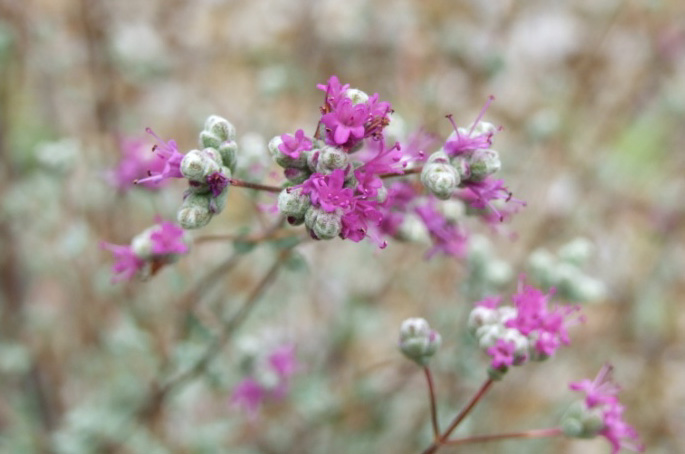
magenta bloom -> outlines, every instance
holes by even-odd
[[[282,346],[273,351],[268,357],[268,363],[272,370],[283,380],[288,380],[295,372],[298,366],[296,358],[294,345],[291,344]]]
[[[242,407],[248,414],[252,418],[256,417],[259,409],[267,394],[266,390],[254,379],[250,377],[244,379],[235,387],[231,396],[231,402],[236,405]]]
[[[369,107],[365,104],[354,104],[353,101],[347,98],[343,98],[337,105],[335,110],[326,114],[321,117],[321,121],[330,131],[329,139],[330,137],[335,145],[345,145],[349,141],[353,144],[365,137],[365,129],[364,125],[369,114]]]
[[[621,388],[612,381],[613,367],[609,364],[605,364],[600,370],[594,380],[587,379],[577,382],[573,382],[569,386],[572,390],[581,392],[585,394],[585,404],[590,409],[597,408],[601,410],[604,426],[599,433],[609,441],[612,447],[612,454],[616,454],[623,448],[638,452],[644,452],[644,447],[639,442],[639,438],[635,429],[623,420],[623,414],[625,407],[620,404],[617,395]]]
[[[342,85],[336,75],[332,75],[329,79],[326,85],[322,84],[317,84],[317,88],[324,91],[326,94],[324,110],[329,111],[335,108],[340,100],[344,98],[345,93],[349,87],[349,84]]]
[[[353,189],[344,187],[345,174],[343,170],[337,169],[328,175],[317,173],[313,174],[309,179],[302,184],[302,193],[309,195],[313,205],[320,207],[327,212],[333,212],[337,209],[348,210],[354,202],[354,193]]]
[[[491,309],[493,309],[497,308],[500,304],[502,300],[503,299],[499,296],[490,296],[486,297],[482,300],[476,303],[475,305],[479,307],[483,307]]]
[[[567,329],[570,322],[569,316],[580,310],[580,306],[562,306],[548,307],[549,297],[554,293],[546,294],[532,286],[523,284],[524,276],[522,275],[519,280],[519,291],[511,297],[517,310],[516,318],[506,321],[505,326],[516,329],[527,336],[535,332],[537,339],[534,346],[537,352],[546,356],[552,356],[561,344],[569,345],[570,341]]]
[[[476,127],[481,120],[490,104],[495,99],[491,95],[467,134],[460,133],[459,129],[455,123],[451,115],[448,117],[453,126],[455,132],[455,136],[450,136],[444,146],[445,152],[451,157],[457,156],[463,154],[479,149],[487,149],[491,147],[493,132],[488,132],[474,135],[474,131]]]
[[[214,172],[206,177],[206,181],[212,194],[214,198],[218,197],[228,185],[229,181],[227,177],[220,172]]]
[[[449,220],[434,208],[432,201],[428,203],[415,208],[415,212],[419,215],[429,232],[434,244],[432,248],[425,254],[428,259],[438,252],[460,258],[466,254],[467,244],[467,237],[465,232],[457,225]]]
[[[117,245],[105,242],[101,242],[100,247],[109,251],[114,255],[115,261],[111,268],[114,275],[112,279],[113,283],[132,279],[142,269],[146,262],[135,255],[130,245]]]
[[[168,221],[162,221],[158,220],[159,224],[157,229],[150,234],[150,239],[152,243],[152,252],[157,255],[178,254],[183,254],[188,252],[188,246],[183,240],[184,230],[180,227],[173,223]]]
[[[285,155],[294,159],[298,159],[301,152],[311,150],[312,148],[312,140],[305,136],[303,129],[298,129],[294,136],[288,134],[284,134],[280,136],[283,143],[278,146],[279,150]]]
[[[168,178],[184,178],[180,170],[180,165],[184,155],[179,152],[175,140],[170,140],[166,143],[159,138],[149,127],[145,131],[154,136],[159,143],[153,147],[153,151],[158,159],[163,165],[161,171],[154,171],[150,168],[148,172],[148,177],[136,181],[136,184],[147,183],[158,183]],[[158,168],[160,164],[158,162],[155,167]]]
[[[493,369],[498,369],[510,366],[514,363],[514,355],[516,348],[515,342],[511,341],[506,341],[500,338],[496,342],[494,346],[488,348],[487,352],[492,358],[491,365]]]
[[[503,180],[490,178],[488,177],[481,181],[464,181],[463,183],[466,188],[458,193],[458,197],[474,208],[480,209],[489,208],[497,217],[500,222],[504,220],[506,215],[510,214],[516,210],[500,212],[491,202],[495,200],[502,200],[525,206],[525,202],[512,198],[512,194],[504,185]]]
[[[149,171],[157,173],[163,171],[165,163],[149,151],[149,148],[144,141],[137,139],[125,138],[121,140],[120,149],[122,156],[116,167],[106,172],[105,177],[110,184],[120,191],[125,191],[133,187],[135,181],[146,176]],[[148,182],[143,182],[140,186],[150,189],[158,189],[160,185]]]

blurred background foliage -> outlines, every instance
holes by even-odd
[[[685,452],[685,310],[685,204],[685,5],[679,0],[478,1],[347,0],[148,0],[0,0],[0,311],[0,451],[10,453],[165,453],[418,452],[431,438],[423,375],[396,352],[397,327],[404,317],[425,316],[443,335],[444,345],[434,364],[442,418],[449,419],[482,380],[486,363],[466,334],[464,319],[476,297],[499,288],[512,291],[516,274],[532,269],[531,260],[550,257],[578,236],[588,238],[595,249],[583,272],[604,284],[584,308],[588,322],[573,329],[573,344],[552,361],[513,371],[477,409],[460,433],[490,433],[552,426],[572,399],[566,383],[594,375],[605,360],[615,363],[628,415],[652,453]],[[459,124],[471,123],[490,94],[497,96],[486,117],[505,129],[495,140],[510,190],[529,205],[501,232],[481,231],[491,242],[462,262],[442,257],[423,261],[424,246],[394,242],[383,252],[366,243],[306,243],[290,255],[247,319],[206,367],[164,399],[154,400],[161,372],[181,372],[194,365],[228,314],[234,314],[285,247],[276,243],[250,250],[227,243],[198,243],[190,255],[145,283],[110,284],[111,258],[97,247],[100,240],[123,243],[152,223],[156,214],[171,220],[181,199],[182,183],[153,193],[136,188],[120,193],[107,184],[104,174],[118,162],[122,137],[145,138],[145,127],[178,142],[182,151],[194,147],[204,118],[215,113],[233,122],[253,180],[276,180],[263,145],[273,136],[301,128],[313,132],[322,95],[315,87],[331,75],[391,102],[410,130],[422,128],[446,138],[451,128],[443,116],[452,112]],[[241,379],[241,344],[275,340],[296,344],[300,366],[286,400],[266,404],[256,421],[228,402],[232,387]],[[273,200],[233,188],[227,210],[199,235],[261,231],[273,221],[258,207]],[[609,453],[605,442],[558,439],[459,448],[462,453]],[[240,252],[230,270],[211,286],[200,278],[236,251]],[[491,283],[479,284],[487,260],[502,272]]]

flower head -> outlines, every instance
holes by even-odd
[[[125,191],[133,187],[137,179],[144,178],[149,172],[160,173],[163,171],[165,162],[157,158],[154,154],[150,154],[149,149],[145,142],[139,139],[125,138],[120,141],[121,160],[115,167],[105,173],[105,177],[110,184],[120,191]],[[150,189],[156,189],[161,186],[152,182],[141,182],[140,186]]]
[[[184,178],[180,170],[180,166],[184,155],[179,152],[176,142],[172,140],[165,142],[158,137],[149,127],[145,130],[154,137],[159,143],[153,147],[153,151],[162,164],[158,163],[154,167],[157,169],[161,166],[161,170],[158,170],[148,169],[148,177],[136,181],[136,184],[147,183],[158,183],[168,178]]]
[[[183,254],[188,252],[188,247],[184,240],[184,229],[171,222],[158,220],[158,224],[154,230],[150,233],[150,240],[152,244],[151,250],[153,254],[161,255],[174,254]]]
[[[296,131],[295,135],[284,134],[280,136],[282,142],[277,148],[285,155],[294,159],[298,159],[301,153],[312,149],[312,140],[305,136],[303,129],[300,129]]]
[[[617,395],[621,388],[612,381],[613,367],[609,364],[605,364],[593,380],[587,379],[572,383],[568,386],[573,390],[581,392],[585,395],[583,406],[575,408],[567,414],[563,425],[567,436],[588,437],[600,435],[606,438],[612,446],[612,454],[616,454],[623,448],[641,453],[645,449],[639,442],[639,438],[635,429],[623,420],[624,406],[620,404]],[[599,424],[592,418],[599,414],[601,420]]]
[[[447,116],[453,126],[454,130],[444,145],[445,152],[451,157],[458,156],[479,149],[486,149],[490,147],[492,143],[492,138],[496,129],[489,124],[481,123],[481,120],[490,104],[495,99],[491,95],[471,127],[468,131],[458,128],[451,115]]]
[[[111,268],[114,275],[111,282],[118,282],[124,280],[129,280],[136,276],[140,270],[144,267],[145,261],[137,256],[130,245],[117,245],[105,242],[101,242],[100,247],[109,251],[114,255],[115,262]]]

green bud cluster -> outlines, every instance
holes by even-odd
[[[562,246],[555,254],[542,248],[536,250],[529,256],[527,264],[529,275],[543,287],[548,288],[554,287],[560,297],[570,301],[584,301],[589,302],[602,300],[606,292],[604,284],[582,270],[593,254],[594,245],[586,238],[577,238]]]
[[[226,205],[228,194],[228,185],[217,195],[212,190],[212,178],[230,180],[235,169],[236,161],[237,144],[235,140],[236,134],[234,126],[224,118],[212,114],[206,121],[203,130],[199,136],[199,144],[201,148],[189,151],[184,157],[180,165],[180,171],[189,182],[189,186],[185,194],[184,200],[177,213],[177,220],[184,229],[193,229],[203,227],[209,223],[214,215],[222,211]]]
[[[440,334],[431,329],[427,321],[422,318],[411,318],[404,320],[400,328],[399,348],[404,355],[421,366],[427,365],[428,361],[437,351],[441,344],[441,338]]]

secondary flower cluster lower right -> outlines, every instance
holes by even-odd
[[[567,329],[569,325],[583,320],[578,314],[579,306],[550,305],[549,300],[553,295],[553,291],[547,294],[536,288],[524,283],[524,276],[520,276],[518,292],[512,296],[513,306],[500,306],[502,298],[498,296],[486,298],[476,304],[469,317],[468,327],[470,331],[478,340],[479,345],[492,359],[489,373],[492,378],[499,379],[512,366],[519,366],[530,360],[539,361],[551,357],[562,344],[568,345],[570,341]]]

